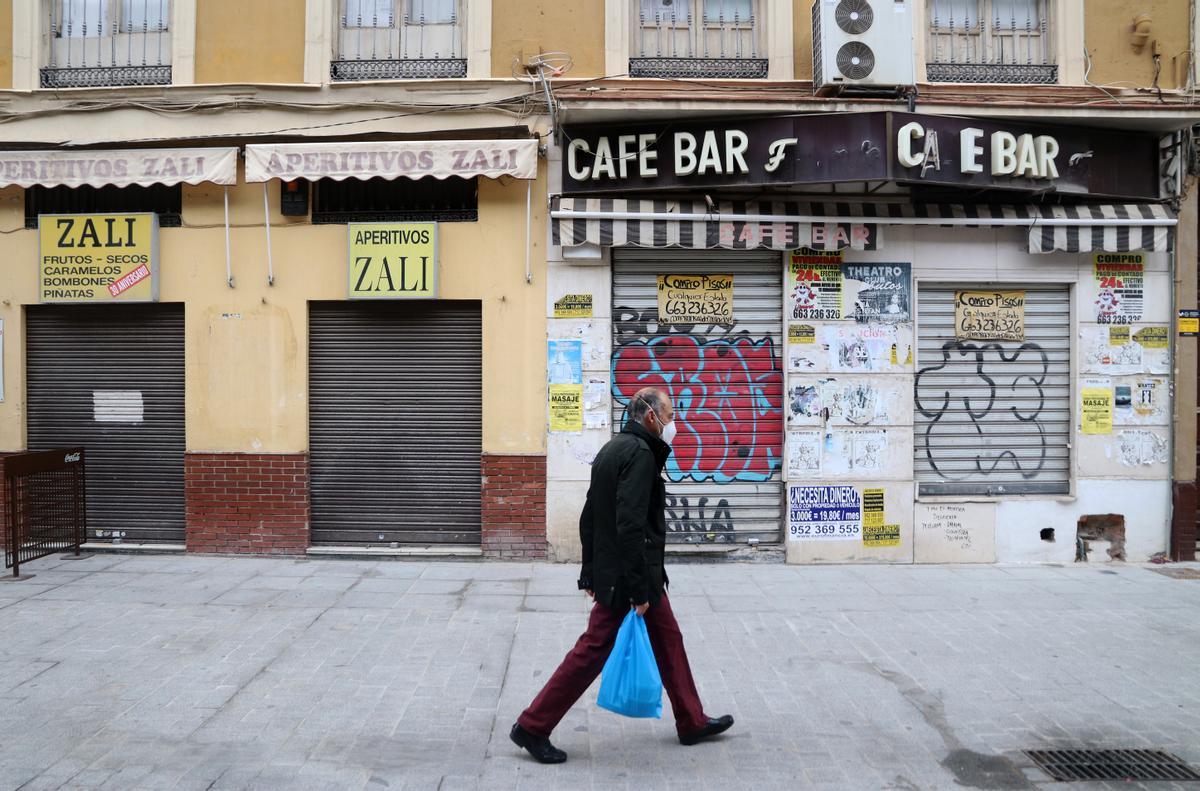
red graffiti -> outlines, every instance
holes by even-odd
[[[654,385],[670,394],[676,408],[677,434],[666,470],[670,480],[759,481],[768,479],[781,466],[783,433],[783,375],[770,338],[756,341],[747,336],[712,338],[682,334],[669,334],[617,346],[613,360],[614,394],[624,404],[641,388]]]

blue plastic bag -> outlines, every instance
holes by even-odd
[[[630,718],[662,718],[662,682],[643,618],[631,609],[619,629],[611,654],[604,665],[597,702],[600,707]]]

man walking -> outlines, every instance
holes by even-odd
[[[580,522],[583,561],[579,587],[595,600],[586,630],[541,691],[513,726],[509,737],[541,763],[563,763],[568,755],[551,744],[549,734],[601,672],[622,622],[631,607],[643,615],[660,674],[672,706],[680,742],[688,746],[726,731],[733,723],[733,717],[707,718],[694,684],[680,631],[665,591],[668,582],[664,566],[665,540],[665,484],[661,476],[675,433],[673,404],[664,392],[647,387],[636,394],[628,406],[629,419],[621,432],[604,446],[593,461],[590,486]]]

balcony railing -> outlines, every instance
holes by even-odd
[[[635,3],[629,71],[631,77],[680,78],[767,78],[768,63],[762,43],[763,27],[760,7],[763,0],[631,0]]]
[[[927,0],[928,49],[927,78],[932,82],[1046,84],[1055,84],[1058,80],[1058,68],[1053,46],[1049,12],[1049,0]]]
[[[337,48],[331,68],[331,76],[335,81],[358,80],[445,78],[466,77],[467,67],[464,44],[464,0],[339,0],[338,37]]]
[[[46,65],[40,71],[40,85],[44,88],[76,88],[105,86],[164,85],[172,82],[170,25],[171,0],[50,0],[45,5],[48,20]]]

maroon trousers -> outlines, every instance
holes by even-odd
[[[625,615],[601,604],[595,604],[592,610],[587,628],[538,695],[517,721],[522,728],[534,735],[547,738],[570,708],[584,693],[600,673],[613,647],[616,635]],[[693,680],[681,633],[665,592],[659,601],[651,606],[644,616],[650,641],[665,689],[668,695],[680,734],[692,733],[702,728],[707,720]]]

